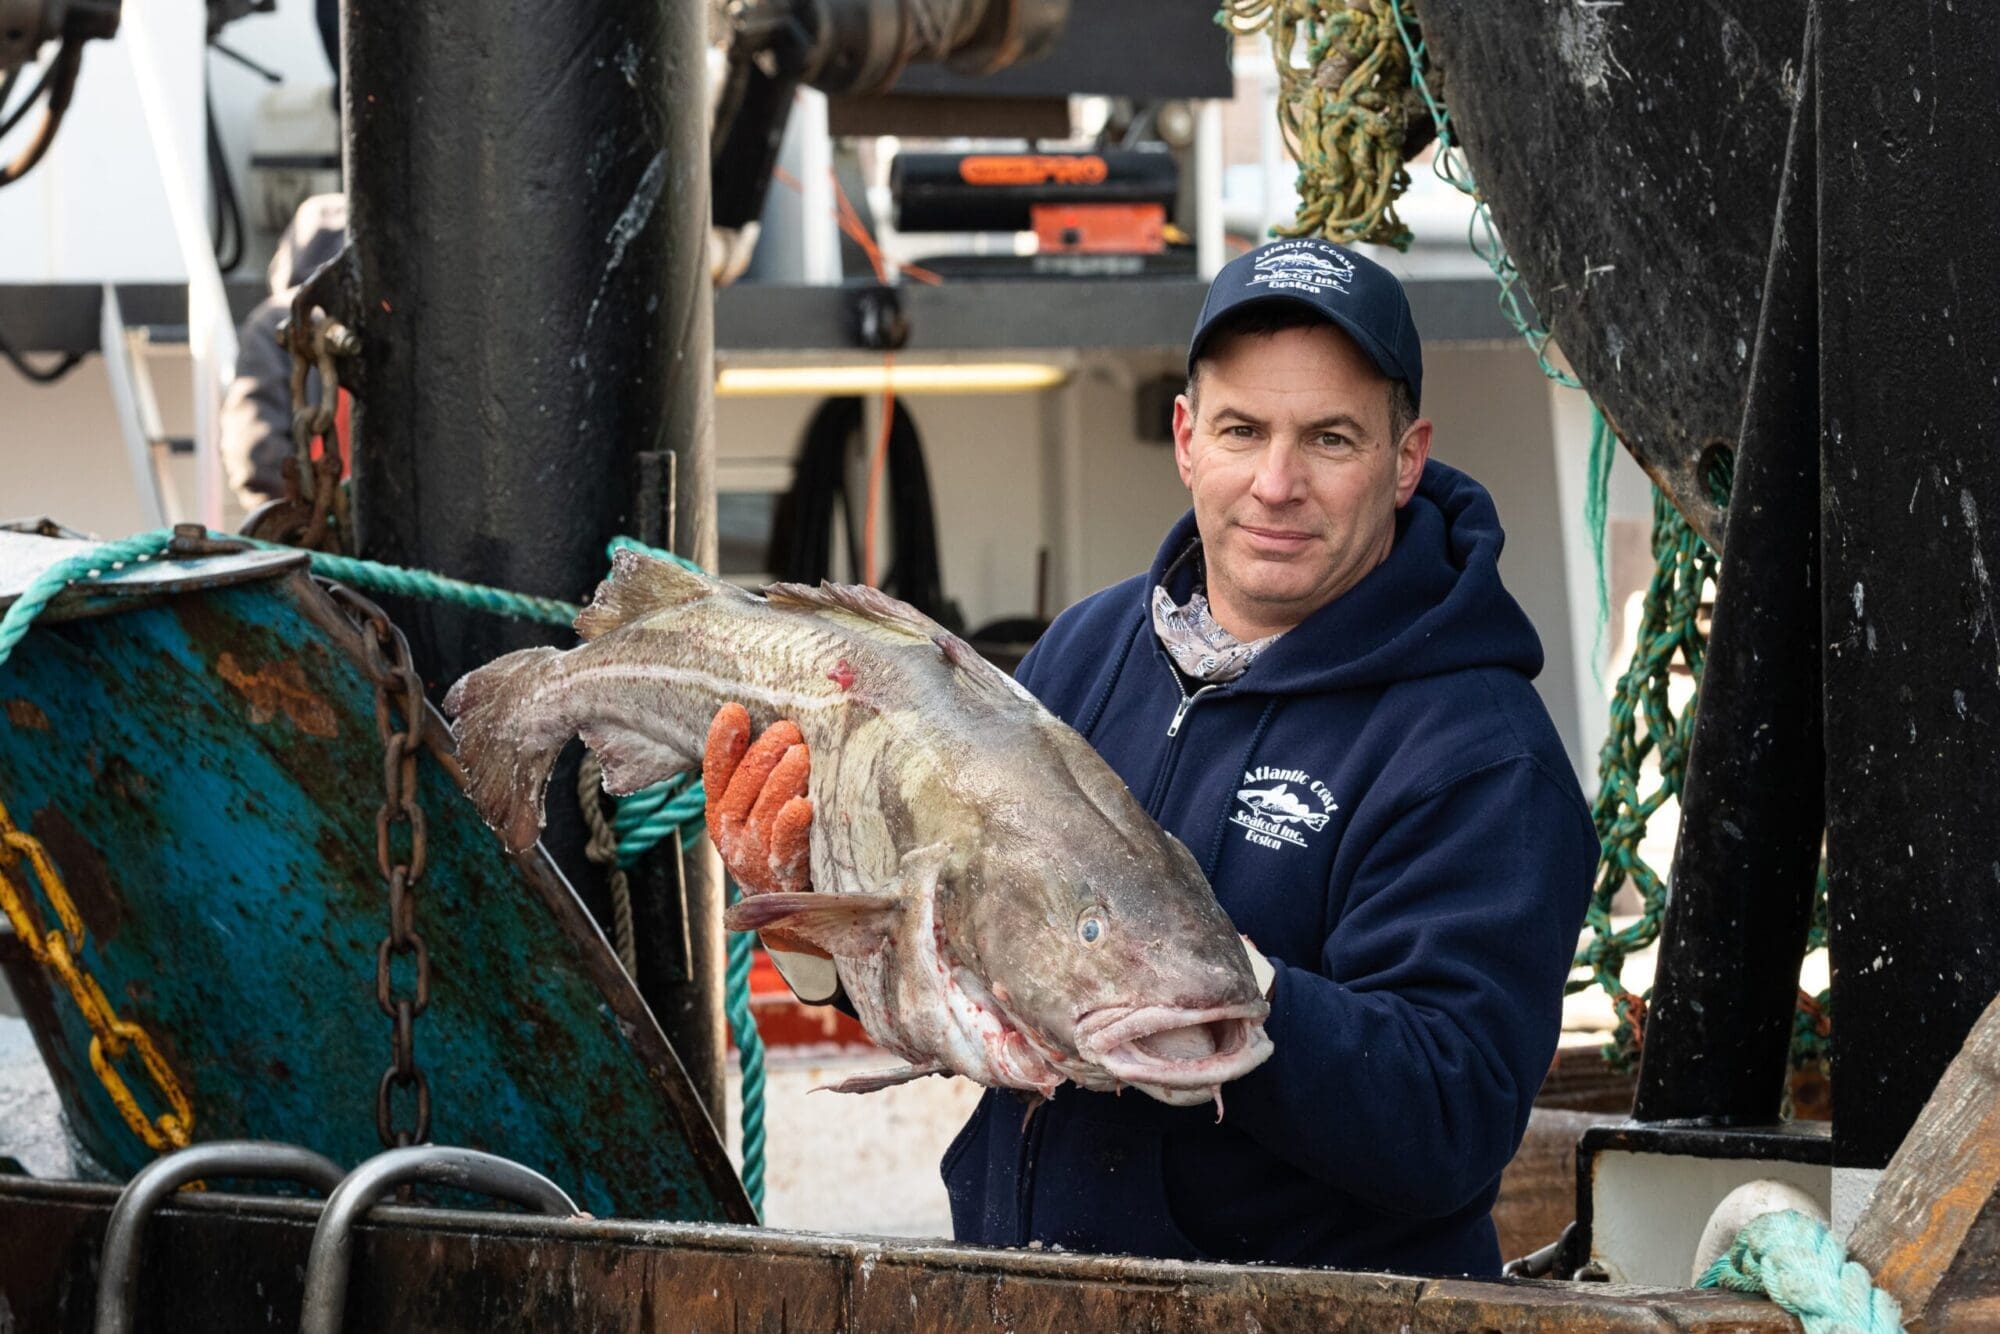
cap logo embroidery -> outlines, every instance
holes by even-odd
[[[1298,847],[1309,847],[1306,831],[1316,834],[1323,830],[1339,807],[1324,784],[1302,771],[1262,766],[1244,773],[1245,786],[1235,794],[1240,807],[1232,812],[1230,822],[1243,829],[1245,840],[1265,848],[1278,849],[1287,844]],[[1311,802],[1292,789],[1294,785],[1304,789]]]
[[[1265,285],[1273,290],[1298,290],[1317,294],[1330,290],[1346,294],[1356,271],[1354,263],[1338,251],[1317,246],[1306,240],[1272,247],[1254,261],[1255,276],[1250,279],[1250,285]]]

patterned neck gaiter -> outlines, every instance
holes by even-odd
[[[1177,605],[1164,584],[1156,586],[1151,600],[1154,631],[1178,668],[1189,677],[1214,684],[1239,678],[1262,652],[1280,636],[1276,634],[1245,644],[1216,622],[1205,595],[1205,572],[1200,568],[1198,545],[1189,549],[1197,562],[1197,584],[1186,606]],[[1167,571],[1168,578],[1188,558],[1186,554]]]

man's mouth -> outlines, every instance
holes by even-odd
[[[1115,1006],[1093,1011],[1077,1023],[1076,1038],[1079,1053],[1119,1081],[1153,1090],[1202,1091],[1200,1099],[1217,1086],[1247,1074],[1271,1055],[1272,1045],[1261,1025],[1270,1007],[1257,1001],[1203,1009],[1163,1006]]]
[[[1315,535],[1309,532],[1269,528],[1245,524],[1238,526],[1256,543],[1270,547],[1291,548],[1302,546],[1313,540]]]

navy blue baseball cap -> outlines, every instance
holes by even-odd
[[[1307,237],[1270,242],[1231,260],[1214,277],[1190,343],[1188,361],[1190,378],[1210,331],[1223,317],[1254,306],[1293,305],[1315,312],[1348,334],[1388,379],[1407,382],[1413,404],[1421,403],[1422,360],[1420,343],[1402,283],[1383,266],[1346,248],[1319,238]]]

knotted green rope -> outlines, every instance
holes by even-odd
[[[494,614],[545,624],[570,625],[580,609],[574,604],[456,580],[433,573],[312,551],[309,558],[313,572],[359,589],[455,604]],[[764,1195],[764,1048],[751,1015],[748,996],[753,943],[748,933],[730,933],[725,978],[725,1008],[738,1049],[742,1077],[741,1106],[743,1178],[747,1194],[761,1215]],[[53,599],[73,584],[90,581],[167,552],[176,536],[172,529],[155,529],[65,559],[37,576],[0,618],[0,666]],[[676,831],[685,847],[692,847],[702,834],[705,799],[699,779],[683,776],[621,799],[614,816],[620,866],[627,866]],[[624,547],[691,568],[699,568],[675,555],[620,537],[609,543],[607,557]],[[292,548],[211,532],[212,539],[243,542],[262,549],[288,551]]]
[[[1904,1330],[1899,1304],[1890,1296],[1874,1286],[1864,1266],[1848,1260],[1842,1247],[1823,1224],[1794,1210],[1761,1215],[1742,1228],[1729,1250],[1702,1275],[1697,1286],[1766,1295],[1774,1303],[1799,1318],[1806,1334],[1890,1334]]]
[[[1645,1000],[1622,985],[1621,974],[1626,957],[1651,945],[1659,936],[1667,898],[1664,879],[1639,850],[1651,819],[1666,802],[1680,797],[1696,712],[1693,698],[1677,716],[1669,699],[1669,686],[1677,668],[1699,683],[1708,640],[1697,619],[1705,588],[1715,574],[1716,558],[1663,494],[1655,492],[1653,543],[1655,573],[1646,592],[1632,660],[1617,684],[1611,704],[1609,729],[1599,757],[1600,786],[1592,811],[1603,853],[1585,921],[1592,936],[1576,955],[1574,967],[1589,970],[1589,977],[1570,980],[1570,993],[1597,984],[1610,996],[1618,1018],[1609,1055],[1621,1067],[1636,1058],[1642,1039]],[[1622,929],[1613,925],[1610,914],[1617,891],[1629,882],[1640,895],[1641,915]],[[1657,756],[1658,782],[1642,790],[1642,769],[1649,756]]]
[[[1215,20],[1233,35],[1269,31],[1278,80],[1278,119],[1298,167],[1296,184],[1300,202],[1294,224],[1271,228],[1279,236],[1322,236],[1338,242],[1365,241],[1407,249],[1412,234],[1396,215],[1395,204],[1410,183],[1404,167],[1404,147],[1412,120],[1421,118],[1426,108],[1411,86],[1409,53],[1399,34],[1393,0],[1224,0]]]

